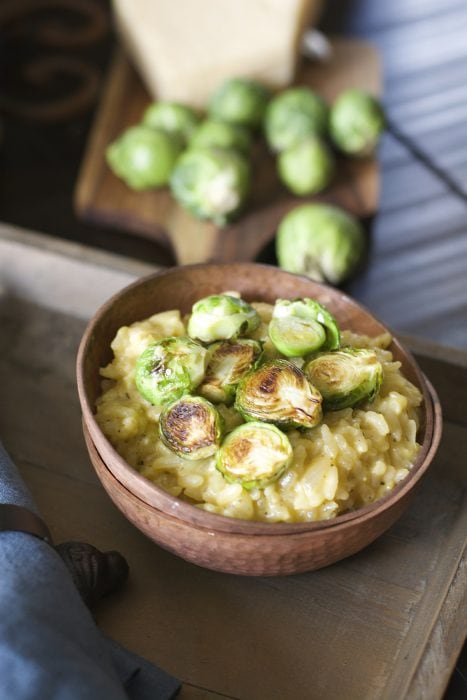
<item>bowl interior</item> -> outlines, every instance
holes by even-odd
[[[272,303],[278,298],[313,297],[328,307],[336,317],[341,328],[373,336],[389,330],[359,304],[338,290],[270,266],[251,263],[232,264],[206,264],[178,267],[141,279],[118,293],[99,309],[88,325],[80,345],[77,363],[77,379],[83,418],[95,446],[103,460],[114,475],[132,492],[147,503],[190,522],[207,527],[236,532],[271,532],[272,527],[277,534],[326,527],[350,519],[366,517],[377,510],[388,507],[417,481],[427,466],[426,459],[433,441],[434,422],[433,401],[426,381],[411,354],[394,338],[391,348],[394,358],[400,361],[404,375],[422,391],[424,398],[422,407],[423,415],[418,438],[422,446],[415,464],[407,478],[385,497],[361,509],[318,523],[264,523],[234,519],[201,510],[172,496],[139,474],[122,459],[103,434],[94,417],[95,402],[101,390],[100,368],[112,360],[111,342],[120,327],[146,318],[161,311],[180,309],[182,314],[189,313],[194,302],[207,295],[236,289],[247,301],[263,301]]]

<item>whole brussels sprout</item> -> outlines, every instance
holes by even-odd
[[[167,447],[180,457],[191,460],[205,459],[215,454],[220,444],[223,430],[223,419],[215,407],[205,399],[198,396],[185,395],[164,408],[161,414],[159,422],[159,431],[162,440]]]
[[[124,180],[128,186],[135,190],[159,187],[167,184],[182,149],[182,144],[179,138],[164,131],[141,125],[137,125],[126,130],[118,139],[108,146],[106,153],[106,160],[115,175]]]
[[[247,374],[238,386],[235,402],[235,408],[243,416],[246,421],[263,421],[267,423],[272,423],[284,429],[296,427],[301,428],[312,428],[322,420],[322,397],[320,393],[310,382],[302,371],[294,363],[281,359],[269,361],[263,364],[257,369]]]
[[[211,97],[208,108],[209,115],[220,120],[255,128],[261,125],[266,107],[270,94],[267,88],[256,81],[238,78],[234,78],[226,81],[217,89]]]
[[[138,359],[136,364],[135,379],[136,386],[140,394],[153,405],[164,405],[192,391],[203,380],[206,361],[206,349],[200,344],[187,337],[171,336],[155,342],[148,346]]]
[[[289,440],[285,434],[273,425],[260,422],[251,422],[240,425],[227,435],[217,454],[216,467],[224,476],[227,481],[234,483],[240,483],[245,489],[264,488],[278,479],[290,465],[293,457],[293,450]]]
[[[143,115],[143,124],[153,128],[157,128],[180,137],[186,145],[187,143],[198,126],[199,118],[196,112],[190,107],[173,102],[164,102],[162,101],[153,103],[147,107]]]
[[[374,351],[370,349],[362,348],[345,347],[333,352],[319,353],[305,365],[304,372],[310,380],[319,390],[323,397],[323,407],[328,410],[340,410],[344,408],[351,407],[364,401],[373,401],[380,389],[383,379],[383,369]]]
[[[260,323],[260,317],[257,311],[249,304],[241,298],[225,294],[216,294],[201,299],[193,305],[191,315],[188,322],[188,333],[190,337],[208,343],[218,340],[230,340],[249,333],[256,329]]]
[[[325,135],[327,129],[328,109],[321,97],[307,87],[296,87],[283,91],[271,100],[266,111],[264,125],[266,138],[271,150],[278,152],[292,147],[312,135]]]
[[[237,386],[239,382],[247,372],[256,367],[262,356],[262,343],[246,338],[233,341],[222,341],[211,344],[207,350],[207,362],[205,376],[202,382],[197,389],[198,393],[214,403],[224,403],[228,405],[233,402]]]
[[[381,135],[385,127],[385,117],[383,109],[379,101],[374,97],[362,91],[353,89],[342,93],[331,107],[329,124],[330,130],[330,135],[335,145],[343,152],[351,156],[364,157],[372,154],[376,148]]]
[[[251,147],[251,137],[249,131],[244,127],[240,125],[213,119],[207,119],[199,125],[190,138],[189,145],[190,149],[199,148],[220,148],[237,150],[245,155],[249,154]]]
[[[361,259],[365,246],[364,233],[358,221],[344,210],[330,205],[312,203],[296,207],[283,218],[279,226],[276,238],[276,253],[279,266],[288,271],[306,275],[317,281],[327,281],[333,284],[339,284],[351,275]]]
[[[284,150],[279,153],[277,163],[279,176],[281,180],[290,191],[299,196],[316,194],[326,188],[331,182],[335,168],[334,157],[324,141],[317,137],[313,137],[304,140]]]
[[[268,330],[270,338],[275,347],[284,355],[288,357],[299,357],[320,350],[334,350],[340,346],[340,332],[335,318],[326,308],[314,299],[304,298],[303,299],[287,300],[278,299],[275,304]]]
[[[179,203],[197,217],[203,219],[210,219],[220,226],[225,225],[229,219],[239,211],[244,203],[249,189],[250,179],[250,169],[247,161],[241,154],[229,149],[204,148],[186,151],[178,160],[170,179],[170,183],[172,194]]]

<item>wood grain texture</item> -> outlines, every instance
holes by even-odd
[[[248,205],[237,221],[221,229],[212,223],[196,220],[176,203],[166,188],[143,192],[134,192],[112,174],[105,162],[105,149],[125,128],[139,121],[150,99],[140,80],[121,50],[115,58],[90,138],[75,190],[75,209],[79,216],[94,223],[107,224],[126,231],[145,236],[171,247],[179,264],[209,261],[253,260],[274,236],[278,223],[287,211],[308,198],[298,199],[286,191],[277,178],[273,159],[262,141],[258,143],[253,154],[253,186]],[[330,101],[345,87],[361,87],[375,93],[381,92],[379,56],[370,44],[348,39],[336,39],[333,44],[334,53],[328,64],[304,63],[297,78],[297,83],[311,86]],[[341,205],[358,216],[367,216],[375,211],[379,194],[379,176],[376,162],[342,160],[339,164],[337,181],[326,191],[314,199],[332,202]]]
[[[312,573],[280,578],[250,578],[217,573],[189,564],[153,544],[118,512],[100,485],[91,466],[81,432],[81,417],[74,379],[74,359],[89,311],[126,282],[113,256],[98,255],[94,264],[92,250],[76,268],[75,246],[67,257],[65,244],[50,257],[49,284],[43,294],[33,271],[41,266],[46,249],[43,238],[27,236],[15,228],[6,243],[0,230],[0,279],[11,263],[15,240],[17,266],[0,293],[0,380],[2,388],[0,434],[32,491],[56,541],[75,539],[88,541],[103,550],[119,549],[131,565],[128,588],[103,602],[96,613],[101,630],[183,680],[183,700],[227,698],[284,700],[333,700],[339,698],[386,700],[418,697],[441,698],[467,627],[461,592],[467,589],[464,552],[467,528],[466,483],[467,424],[465,410],[453,421],[447,413],[441,447],[413,502],[401,519],[374,544],[349,559]],[[65,296],[69,281],[59,271],[84,279],[99,267],[106,272],[99,284],[83,286],[81,294],[67,297],[68,311],[57,308],[56,297]],[[429,370],[444,401],[449,398],[449,386],[442,385],[448,354],[436,363],[441,350],[420,344],[413,350],[433,360]],[[452,354],[450,383],[466,386],[467,354]],[[129,268],[128,277],[138,274]]]

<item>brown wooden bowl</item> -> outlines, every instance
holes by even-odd
[[[116,451],[104,435],[94,417],[95,403],[101,389],[100,368],[112,360],[111,342],[120,327],[148,317],[155,313],[176,308],[187,314],[196,300],[207,295],[235,289],[247,300],[274,302],[276,298],[314,297],[327,306],[336,317],[341,328],[370,335],[376,335],[388,330],[365,309],[340,291],[270,266],[247,263],[232,264],[205,264],[173,268],[139,280],[115,295],[99,309],[88,325],[81,342],[77,360],[77,379],[87,447],[96,472],[113,500],[131,522],[162,546],[190,561],[216,570],[249,575],[274,575],[301,572],[322,567],[352,554],[366,546],[392,525],[406,508],[415,488],[431,462],[439,444],[442,423],[439,402],[434,391],[420,371],[412,355],[394,339],[390,350],[401,363],[403,372],[423,393],[423,416],[418,436],[421,448],[409,475],[386,496],[365,507],[329,520],[312,523],[267,523],[230,518],[201,510],[171,495],[135,471]]]

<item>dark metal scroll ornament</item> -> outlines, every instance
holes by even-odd
[[[100,71],[88,58],[79,53],[105,37],[109,31],[109,19],[104,3],[97,0],[1,0],[0,5],[0,60],[3,70],[0,92],[0,109],[5,113],[30,120],[51,123],[67,120],[84,111],[92,105],[98,95],[101,78]]]

